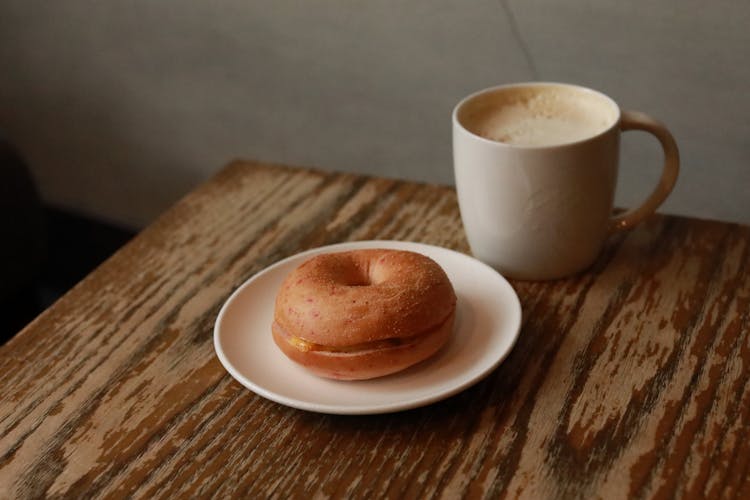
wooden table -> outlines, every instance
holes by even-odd
[[[278,260],[305,249],[347,240],[392,239],[419,241],[468,252],[453,189],[446,187],[236,161],[173,207],[0,349],[0,497],[182,496],[299,497],[527,497],[750,497],[750,227],[678,217],[655,216],[632,232],[613,238],[592,269],[574,278],[553,282],[513,282],[523,306],[524,322],[518,343],[506,361],[483,381],[456,396],[430,406],[394,414],[367,416],[332,416],[291,409],[259,397],[233,380],[215,358],[211,331],[221,304],[245,279]]]

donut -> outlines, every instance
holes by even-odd
[[[456,307],[456,296],[452,285],[443,269],[429,257],[414,252],[388,249],[366,249],[320,254],[305,261],[285,278],[276,297],[272,330],[274,342],[288,358],[322,377],[344,380],[363,380],[395,373],[431,357],[448,341],[452,332]]]

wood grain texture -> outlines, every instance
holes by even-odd
[[[340,241],[383,238],[425,242],[468,252],[453,190],[446,187],[236,161],[171,209],[0,349],[0,497],[257,497],[558,498],[750,498],[750,227],[660,215],[610,242],[592,269],[574,278],[546,283],[514,282],[525,316],[520,340],[507,360],[484,381],[448,400],[423,408],[389,415],[350,417],[314,414],[283,407],[253,394],[234,381],[219,364],[212,347],[212,326],[222,302],[242,282],[271,263],[302,250]]]

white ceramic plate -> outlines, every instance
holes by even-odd
[[[423,244],[393,241],[364,241],[332,245],[307,251],[282,260],[253,276],[236,290],[224,304],[216,320],[214,331],[214,345],[218,358],[230,374],[243,385],[263,397],[294,408],[330,414],[371,414],[392,412],[422,406],[451,396],[474,384],[495,369],[510,352],[518,336],[521,322],[521,307],[517,296],[509,283],[492,268],[467,255],[443,248]],[[389,248],[415,251],[430,257],[441,265],[452,282],[458,298],[456,322],[452,339],[433,357],[404,371],[384,377],[363,381],[338,381],[318,377],[286,358],[273,341],[271,331],[275,296],[285,276],[306,259],[318,253],[351,250],[365,248]]]

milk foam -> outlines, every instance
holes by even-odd
[[[506,89],[503,93],[487,96],[486,100],[478,102],[469,108],[464,117],[463,124],[470,131],[487,139],[519,146],[550,146],[574,142],[598,135],[613,124],[617,113],[613,106],[602,97],[585,93],[575,89],[542,86],[513,89]]]

